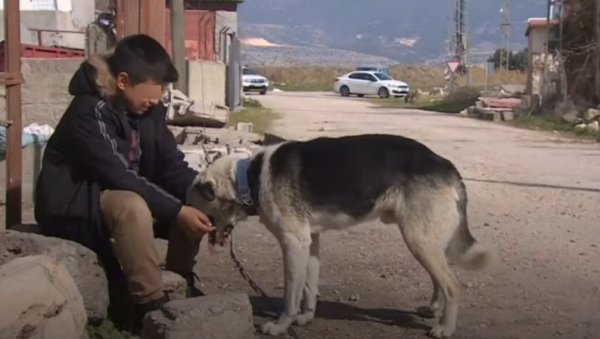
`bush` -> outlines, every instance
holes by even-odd
[[[481,91],[479,89],[471,87],[461,87],[456,90],[452,93],[448,95],[438,103],[434,105],[431,109],[433,110],[450,113],[458,113],[463,110],[471,106],[475,105],[476,102],[481,95]]]

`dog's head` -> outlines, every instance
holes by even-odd
[[[215,233],[210,235],[210,242],[213,244],[217,243],[224,245],[231,230],[237,222],[247,217],[245,210],[237,195],[236,184],[236,165],[240,157],[231,155],[219,158],[198,175],[188,190],[187,195],[188,204],[209,216],[216,229]]]

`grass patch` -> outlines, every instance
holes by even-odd
[[[328,91],[332,91],[333,86],[332,84],[318,83],[274,83],[270,88],[277,88],[284,91],[293,92],[315,92]]]
[[[406,103],[404,98],[372,99],[371,102],[381,107],[392,108],[409,108],[448,113],[457,113],[475,104],[481,94],[479,89],[472,87],[461,87],[451,94],[440,100],[432,101],[429,100],[428,96],[423,96],[419,98],[412,103]]]
[[[128,332],[119,330],[112,321],[108,320],[104,320],[99,326],[88,326],[87,328],[88,334],[90,339],[132,339],[136,337]]]
[[[331,91],[336,78],[353,70],[355,65],[341,66],[324,66],[304,65],[302,66],[271,66],[253,67],[258,73],[268,78],[274,87],[289,91]],[[407,82],[411,88],[428,91],[437,87],[444,87],[448,84],[444,77],[444,71],[446,67],[442,65],[436,66],[410,65],[390,65],[390,71],[393,78]],[[498,71],[488,76],[488,85],[492,87],[504,84],[525,84],[527,76],[525,72],[517,71]],[[483,67],[471,67],[470,74],[471,84],[483,88],[486,84],[486,73]],[[457,79],[457,86],[466,86],[468,77],[464,76]]]
[[[278,115],[270,109],[263,107],[261,103],[257,100],[249,98],[244,98],[244,108],[239,112],[232,112],[229,117],[228,126],[231,126],[235,127],[239,122],[246,122],[253,123],[254,133],[263,134],[268,131],[269,131],[272,126],[274,120],[278,118]]]
[[[587,130],[576,130],[572,124],[563,120],[561,116],[554,114],[545,114],[543,115],[533,115],[527,116],[523,115],[516,118],[511,124],[518,127],[536,130],[555,131],[581,137],[600,140],[600,132],[596,132]]]

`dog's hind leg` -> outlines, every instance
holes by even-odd
[[[460,295],[460,284],[450,268],[446,256],[446,249],[460,222],[453,191],[441,189],[436,190],[426,187],[415,187],[405,201],[404,207],[397,216],[398,224],[408,248],[417,260],[424,268],[432,279],[434,290],[431,305],[432,311],[441,310],[441,317],[438,325],[433,327],[429,334],[434,337],[450,337],[456,329]]]
[[[280,335],[286,332],[289,326],[295,321],[299,311],[308,270],[309,250],[311,244],[310,227],[303,224],[285,228],[294,232],[284,231],[280,234],[275,234],[279,242],[283,252],[285,285],[284,300],[284,311],[280,316],[276,323],[272,322],[265,323],[262,327],[262,331],[267,334],[274,335]]]
[[[296,319],[297,324],[301,325],[305,325],[311,322],[314,318],[317,301],[320,263],[319,254],[319,249],[320,233],[315,233],[311,235],[310,256],[308,260],[307,274],[306,281],[303,292],[303,297],[301,307],[301,314],[298,315]]]
[[[428,335],[439,338],[452,336],[456,328],[460,295],[460,284],[450,269],[445,256],[445,250],[442,244],[432,239],[425,238],[421,232],[412,230],[410,231],[402,227],[404,238],[407,245],[410,251],[429,274],[433,282],[434,290],[431,307],[434,312],[436,308],[442,309],[442,315],[438,325],[433,327]]]
[[[440,287],[436,282],[436,280],[432,277],[431,277],[433,285],[433,292],[430,304],[428,307],[421,307],[418,309],[418,313],[421,317],[430,318],[438,318],[441,314],[445,303],[443,290]]]

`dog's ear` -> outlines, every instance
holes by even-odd
[[[213,183],[210,181],[197,181],[194,186],[198,191],[203,198],[208,201],[212,201],[215,200],[215,196],[214,187]]]

